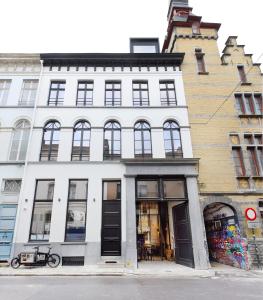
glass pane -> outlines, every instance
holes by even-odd
[[[183,180],[164,180],[163,183],[164,193],[164,197],[167,198],[186,198],[185,191],[185,185]]]
[[[86,202],[69,202],[68,207],[67,217],[66,234],[66,238],[65,236],[66,241],[85,241],[85,236],[86,230],[85,226],[86,220]]]
[[[30,236],[30,240],[49,240],[52,209],[52,202],[44,202],[42,203],[36,202],[34,206]]]
[[[152,181],[137,181],[137,197],[140,198],[158,198],[159,196],[158,185],[158,181],[156,180]]]
[[[36,192],[35,200],[53,200],[54,188],[54,181],[52,180],[40,180],[42,181],[37,181],[37,185]]]
[[[106,182],[107,181],[103,182],[103,200],[120,200],[121,198],[121,183],[120,181],[112,182],[108,181]]]
[[[87,195],[88,181],[86,180],[70,180],[69,191],[69,199],[72,200],[85,200],[87,199]]]

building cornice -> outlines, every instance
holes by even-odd
[[[48,53],[39,55],[42,61],[43,59],[43,65],[46,66],[96,66],[100,67],[115,66],[121,67],[146,66],[181,66],[184,58],[185,53],[119,53]]]

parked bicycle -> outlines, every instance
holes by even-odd
[[[59,255],[57,254],[52,253],[52,255],[50,252],[52,248],[48,246],[48,252],[40,252],[39,250],[39,246],[34,247],[35,251],[33,252],[22,252],[16,257],[11,260],[11,267],[15,269],[19,268],[21,266],[19,265],[32,266],[44,266],[48,265],[49,267],[53,268],[57,267],[60,263],[61,259]]]

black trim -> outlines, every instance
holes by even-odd
[[[120,53],[47,53],[39,55],[42,61],[43,59],[43,65],[52,67],[53,66],[86,66],[96,66],[104,67],[111,66],[109,67],[118,66],[123,67],[144,66],[148,67],[149,66],[181,66],[184,58],[185,53]]]

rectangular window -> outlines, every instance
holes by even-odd
[[[247,83],[247,79],[246,74],[244,68],[244,66],[237,66],[238,71],[241,83]]]
[[[85,241],[86,233],[86,216],[87,202],[88,184],[88,180],[70,180],[69,183],[68,202],[67,215],[66,228],[65,237],[65,241],[69,242],[70,241]]]
[[[257,160],[256,149],[255,147],[247,147],[248,157],[250,164],[251,175],[254,176],[260,176],[260,170],[259,165]]]
[[[260,94],[255,94],[254,96],[255,104],[255,108],[256,114],[261,115],[263,114],[263,106],[262,95]]]
[[[163,186],[164,198],[169,199],[169,198],[176,199],[184,199],[186,198],[185,185],[185,181],[183,180],[163,180]]]
[[[18,194],[20,193],[21,185],[22,182],[21,179],[4,179],[3,182],[3,190],[1,190],[5,193],[9,193]]]
[[[0,80],[0,105],[6,105],[7,103],[7,102],[9,91],[11,84],[11,80]]]
[[[63,104],[65,91],[65,81],[52,81],[50,85],[49,97],[48,101],[48,105],[53,106],[58,106]]]
[[[243,158],[242,151],[240,147],[233,147],[232,150],[233,158],[235,166],[237,176],[245,176],[246,174]]]
[[[149,106],[149,99],[148,82],[146,81],[133,81],[133,105],[138,107],[139,106]]]
[[[193,22],[192,26],[192,30],[193,34],[200,34],[200,23],[198,22]]]
[[[21,92],[20,100],[18,104],[22,106],[33,106],[35,102],[36,98],[37,91],[38,85],[38,80],[23,80],[23,84]]]
[[[262,174],[263,176],[263,147],[259,147],[257,148],[259,160],[260,167],[261,165]]]
[[[93,103],[93,89],[94,85],[93,81],[79,81],[78,83],[77,96],[76,105],[79,106],[91,106]]]
[[[117,106],[121,106],[121,82],[119,81],[106,81],[105,86],[105,106],[113,106],[111,107]]]
[[[103,200],[121,200],[121,181],[103,181]]]
[[[242,95],[240,94],[236,94],[235,97],[238,110],[239,114],[246,114],[246,111]]]
[[[53,198],[54,192],[54,188],[55,180],[37,180],[36,185],[34,204],[32,217],[31,224],[30,237],[30,241],[49,241],[52,210]]]
[[[174,81],[160,81],[159,83],[160,87],[161,103],[164,106],[177,105],[175,89]]]
[[[262,145],[263,143],[263,134],[255,134],[254,136],[255,144],[260,145]]]
[[[157,180],[141,180],[137,181],[137,198],[159,198],[159,185]]]
[[[253,144],[253,136],[251,134],[248,134],[244,135],[244,140],[246,144],[251,145]]]
[[[251,94],[245,94],[244,96],[245,100],[245,104],[246,112],[248,115],[253,115],[255,114],[255,110],[253,100],[253,98]]]
[[[205,63],[204,58],[205,54],[203,52],[202,54],[202,49],[196,49],[195,52],[197,63],[198,73],[206,73]]]

